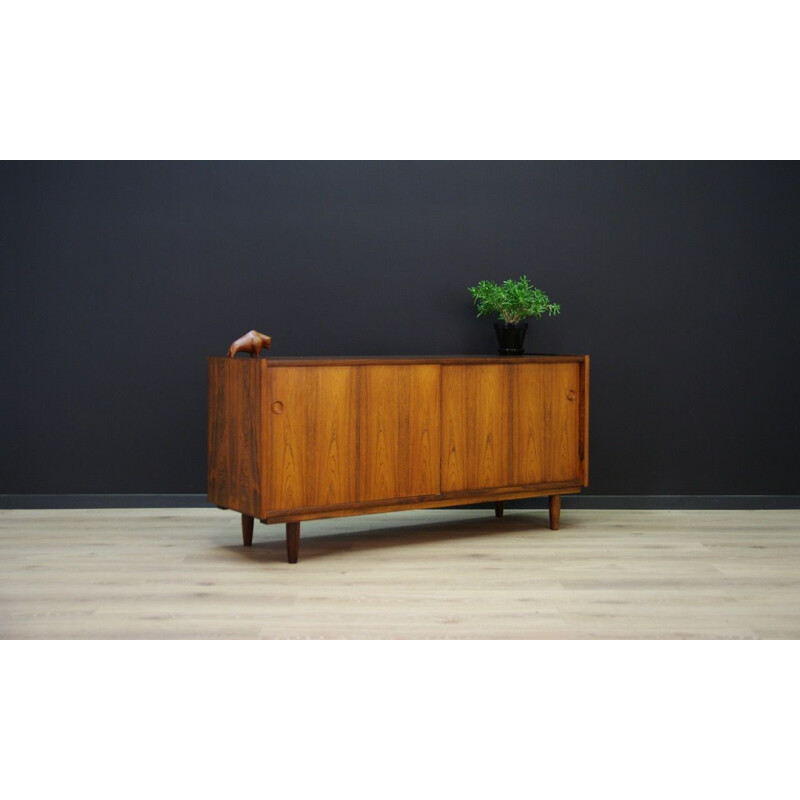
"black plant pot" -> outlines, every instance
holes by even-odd
[[[498,341],[500,354],[505,355],[524,355],[524,350],[523,345],[526,332],[528,328],[528,323],[508,323],[497,321],[494,325]]]

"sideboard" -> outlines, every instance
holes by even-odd
[[[548,495],[550,528],[558,529],[562,494],[576,493],[588,483],[589,356],[456,357],[416,357],[368,358],[208,358],[208,500],[215,505],[241,513],[243,544],[251,545],[255,518],[264,523],[285,523],[288,562],[297,563],[301,521],[378,512],[494,502],[496,516],[502,516],[504,501]]]

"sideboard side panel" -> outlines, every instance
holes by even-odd
[[[582,470],[583,486],[588,488],[589,478],[589,390],[590,358],[587,354],[581,362],[581,426],[579,448],[582,465]]]
[[[261,514],[264,489],[262,416],[267,367],[266,361],[258,359],[242,359],[208,358],[208,498],[211,503],[257,517]]]

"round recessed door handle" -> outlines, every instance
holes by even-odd
[[[281,414],[283,411],[283,403],[280,401],[276,401],[272,403],[271,408],[272,412],[276,414]]]
[[[569,389],[567,392],[567,398],[569,401],[573,401],[576,397],[576,393],[574,389]]]

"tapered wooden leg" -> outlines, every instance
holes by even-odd
[[[252,546],[254,521],[253,517],[242,513],[242,528],[243,546]]]
[[[549,495],[549,514],[550,528],[553,530],[558,530],[559,528],[561,505],[561,495]]]
[[[299,548],[300,522],[287,522],[286,527],[287,557],[289,563],[297,563],[298,559]]]
[[[495,515],[498,519],[503,517],[504,507],[502,502],[495,502]]]

